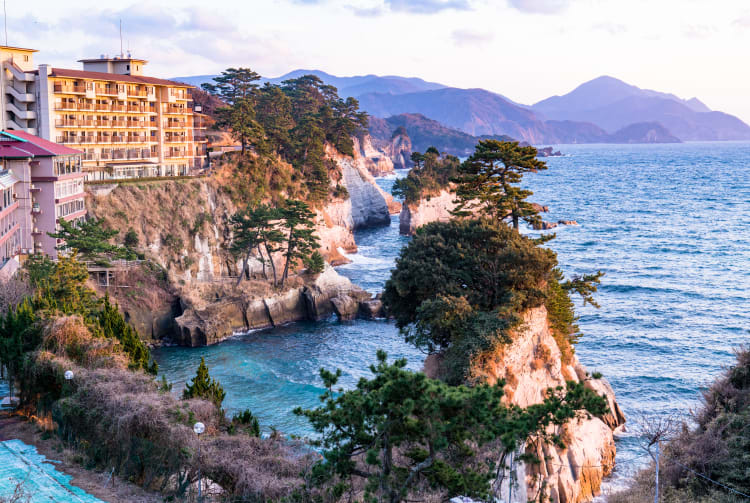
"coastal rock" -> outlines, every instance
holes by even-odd
[[[385,152],[389,155],[395,169],[407,169],[411,167],[411,154],[413,150],[412,142],[405,129],[403,128],[397,128],[393,135],[389,144],[384,148]]]
[[[563,225],[579,225],[577,221],[573,220],[560,220],[559,219],[558,224]]]
[[[371,175],[378,177],[394,173],[394,163],[391,158],[386,152],[376,149],[373,145],[371,135],[364,135],[359,138],[354,138],[354,146],[364,161],[364,163]]]
[[[558,225],[559,224],[553,222],[541,221],[540,223],[536,224],[533,225],[534,230],[549,230],[557,227]]]
[[[525,480],[512,501],[522,503],[534,498],[541,492],[543,499],[558,503],[576,503],[588,501],[600,492],[602,479],[612,472],[616,452],[613,431],[624,424],[625,418],[617,403],[612,389],[604,379],[589,379],[584,368],[574,355],[563,364],[560,350],[551,332],[545,307],[537,307],[524,313],[522,326],[513,333],[513,342],[482,359],[486,363],[474,370],[474,375],[492,384],[502,379],[506,381],[504,399],[506,403],[526,407],[543,401],[545,392],[549,387],[564,386],[567,380],[584,382],[587,387],[604,395],[610,405],[612,413],[603,417],[590,417],[584,414],[566,424],[562,432],[565,448],[543,443],[529,444],[522,450],[536,455],[542,462],[538,464],[517,463],[515,469],[516,480]],[[432,355],[425,363],[425,372],[434,375],[439,366]],[[506,470],[505,481],[509,475]]]
[[[346,188],[349,195],[348,202],[350,206],[351,229],[355,229],[381,225],[388,225],[390,221],[390,215],[386,195],[377,185],[365,165],[364,160],[355,149],[355,157],[344,156],[329,148],[328,155],[338,163],[342,173],[341,184]]]
[[[348,321],[356,318],[359,308],[359,304],[356,299],[348,295],[340,295],[331,299],[334,311],[340,320]]]
[[[382,300],[376,298],[363,301],[359,303],[359,316],[365,319],[373,319],[380,318],[384,317]]]
[[[428,223],[438,221],[448,221],[452,218],[450,212],[455,208],[454,195],[446,190],[441,190],[438,195],[420,200],[418,204],[404,204],[399,217],[399,232],[403,235],[413,235],[417,228]]]

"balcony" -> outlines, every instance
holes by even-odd
[[[164,127],[168,129],[183,129],[187,127],[187,122],[185,121],[168,121],[164,122]]]
[[[186,107],[180,107],[172,105],[165,105],[163,109],[163,113],[168,114],[175,114],[180,115],[187,114],[190,110]]]
[[[127,106],[127,110],[128,112],[141,113],[145,113],[147,112],[146,107],[134,105],[129,105]]]
[[[86,86],[82,84],[69,84],[65,85],[63,84],[55,83],[53,86],[55,93],[76,94],[86,94]]]
[[[41,214],[42,212],[39,203],[35,203],[32,205],[31,212],[32,214],[37,215]]]
[[[147,92],[144,90],[137,90],[139,91],[133,90],[129,90],[128,92],[128,96],[131,97],[147,97]]]
[[[166,135],[165,138],[165,143],[185,143],[188,141],[188,137],[184,135]]]

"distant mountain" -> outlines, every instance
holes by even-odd
[[[437,121],[428,118],[420,114],[401,114],[384,119],[372,116],[370,118],[369,131],[374,140],[389,141],[396,129],[403,126],[412,142],[413,151],[425,152],[432,145],[442,152],[461,157],[470,155],[474,150],[476,143],[481,139],[458,130],[449,128]],[[497,136],[493,138],[509,141],[514,139],[507,136]]]
[[[416,78],[371,75],[340,77],[317,70],[298,69],[276,78],[267,78],[262,81],[276,84],[308,74],[318,75],[325,83],[335,86],[341,96],[358,98],[361,108],[375,117],[411,116],[412,122],[417,115],[436,122],[452,132],[445,137],[445,145],[462,144],[455,133],[462,132],[472,137],[506,135],[533,144],[624,142],[651,142],[661,138],[665,141],[679,140],[750,140],[750,127],[735,116],[711,110],[697,98],[684,100],[672,94],[638,88],[612,77],[604,76],[582,84],[566,95],[550,97],[531,106],[521,105],[499,94],[482,89],[458,89]],[[173,79],[198,86],[213,79],[211,74]],[[420,120],[425,137],[437,137],[437,127]]]
[[[531,109],[542,117],[553,120],[568,120],[594,123],[610,133],[635,123],[657,122],[675,136],[683,140],[735,140],[750,139],[750,127],[739,119],[728,114],[712,111],[698,99],[683,100],[671,94],[641,89],[614,78],[604,76],[582,84],[566,95],[548,98],[533,105]]]
[[[336,87],[340,96],[345,97],[357,97],[363,94],[375,92],[389,94],[400,94],[439,89],[445,87],[441,84],[425,81],[421,79],[396,76],[382,76],[372,75],[345,77],[338,77],[319,70],[298,69],[276,78],[262,78],[261,83],[269,82],[273,84],[279,84],[285,80],[292,79],[311,74],[317,76],[325,83]],[[201,75],[199,76],[175,77],[175,80],[199,87],[202,83],[211,82],[216,75]]]
[[[506,135],[490,135],[474,136],[459,130],[447,127],[439,122],[419,114],[399,114],[384,119],[374,116],[370,116],[369,132],[376,143],[388,143],[398,128],[404,128],[411,141],[413,150],[423,152],[430,146],[436,147],[439,151],[460,157],[468,156],[472,153],[477,142],[486,139],[496,139],[504,141],[511,141],[515,139]],[[643,123],[633,124],[610,135],[596,125],[584,123],[574,123],[567,121],[547,121],[542,126],[545,136],[555,139],[548,143],[680,143],[679,139],[670,134],[664,127],[657,123]]]

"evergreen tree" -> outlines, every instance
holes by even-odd
[[[14,383],[22,371],[25,357],[28,353],[36,349],[41,343],[41,330],[37,323],[38,319],[28,298],[17,306],[11,307],[4,316],[0,316],[0,368],[6,373],[3,377],[8,380],[11,397],[14,393]]]
[[[319,248],[318,239],[314,232],[314,214],[306,203],[302,201],[287,199],[280,211],[282,218],[282,224],[287,233],[286,238],[286,248],[284,252],[285,260],[285,265],[281,280],[281,286],[283,287],[288,276],[290,265],[298,259],[303,259],[309,256],[315,249]]]
[[[202,356],[196,375],[190,384],[186,383],[186,387],[183,393],[183,399],[200,398],[210,401],[220,408],[226,394],[219,382],[210,378],[208,369]]]
[[[143,341],[139,337],[137,332],[131,325],[126,322],[117,305],[110,303],[108,294],[105,296],[103,305],[101,310],[98,314],[99,333],[104,337],[117,339],[120,343],[123,351],[129,356],[130,360],[129,368],[136,370],[142,370],[155,375],[158,373],[158,365],[151,357],[150,351]]]
[[[322,272],[325,268],[325,261],[321,253],[316,250],[308,257],[304,259],[304,264],[310,274],[318,274]]]
[[[104,228],[104,221],[94,218],[74,223],[68,222],[63,219],[57,220],[61,230],[55,233],[47,233],[50,237],[63,240],[63,242],[57,249],[63,251],[71,251],[77,254],[81,259],[95,261],[107,264],[109,260],[118,259],[125,259],[132,260],[137,258],[133,251],[121,246],[112,244],[111,240],[120,232],[114,229]]]
[[[518,229],[520,219],[533,225],[541,222],[537,209],[525,199],[534,193],[518,186],[525,173],[538,171],[547,169],[546,164],[537,159],[537,150],[530,146],[522,147],[516,142],[507,142],[495,140],[482,140],[477,144],[474,154],[460,166],[459,173],[454,180],[457,185],[456,192],[458,204],[454,213],[463,216],[471,215],[473,210],[479,210],[484,214],[500,220],[510,219],[514,229]]]
[[[330,372],[322,369],[320,374],[327,389],[321,398],[323,406],[311,410],[295,409],[295,414],[307,417],[320,438],[312,443],[322,449],[323,459],[313,467],[312,479],[333,488],[334,497],[351,487],[353,478],[365,478],[364,501],[383,501],[394,503],[413,499],[414,492],[430,488],[445,492],[445,499],[460,495],[491,501],[491,484],[498,461],[533,437],[541,441],[562,442],[556,435],[547,433],[549,425],[560,426],[583,410],[593,414],[603,414],[607,409],[606,401],[579,383],[569,382],[567,391],[560,388],[549,390],[543,403],[523,409],[502,404],[503,381],[494,386],[454,387],[406,369],[406,359],[389,364],[385,352],[378,351],[378,364],[371,366],[373,379],[361,378],[353,391],[333,390],[342,372]],[[493,440],[500,442],[496,459],[483,459],[477,455],[480,448]]]
[[[239,428],[243,430],[251,436],[260,438],[260,427],[258,419],[252,413],[248,408],[243,411],[232,416],[230,428],[230,432],[232,432]]]
[[[248,273],[248,262],[252,253],[256,251],[263,265],[263,272],[266,277],[266,262],[270,263],[273,274],[274,287],[277,283],[277,277],[275,264],[273,260],[273,253],[280,250],[279,245],[284,241],[284,235],[277,227],[278,222],[282,217],[281,210],[262,204],[255,208],[248,208],[233,215],[230,220],[234,235],[230,251],[243,257],[243,269],[238,280],[238,284]]]
[[[257,81],[261,79],[260,75],[248,68],[229,68],[213,79],[214,83],[204,83],[201,87],[210,94],[216,96],[228,105],[231,106],[239,101],[253,98],[258,87]]]
[[[216,110],[216,126],[227,128],[231,131],[232,136],[241,144],[241,152],[244,154],[249,146],[261,144],[264,137],[264,130],[256,120],[256,114],[253,102],[250,98],[242,98],[237,100],[231,105],[227,107],[221,107]]]

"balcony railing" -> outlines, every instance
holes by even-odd
[[[81,84],[64,85],[60,84],[54,84],[54,93],[85,93],[86,89],[85,85]]]

